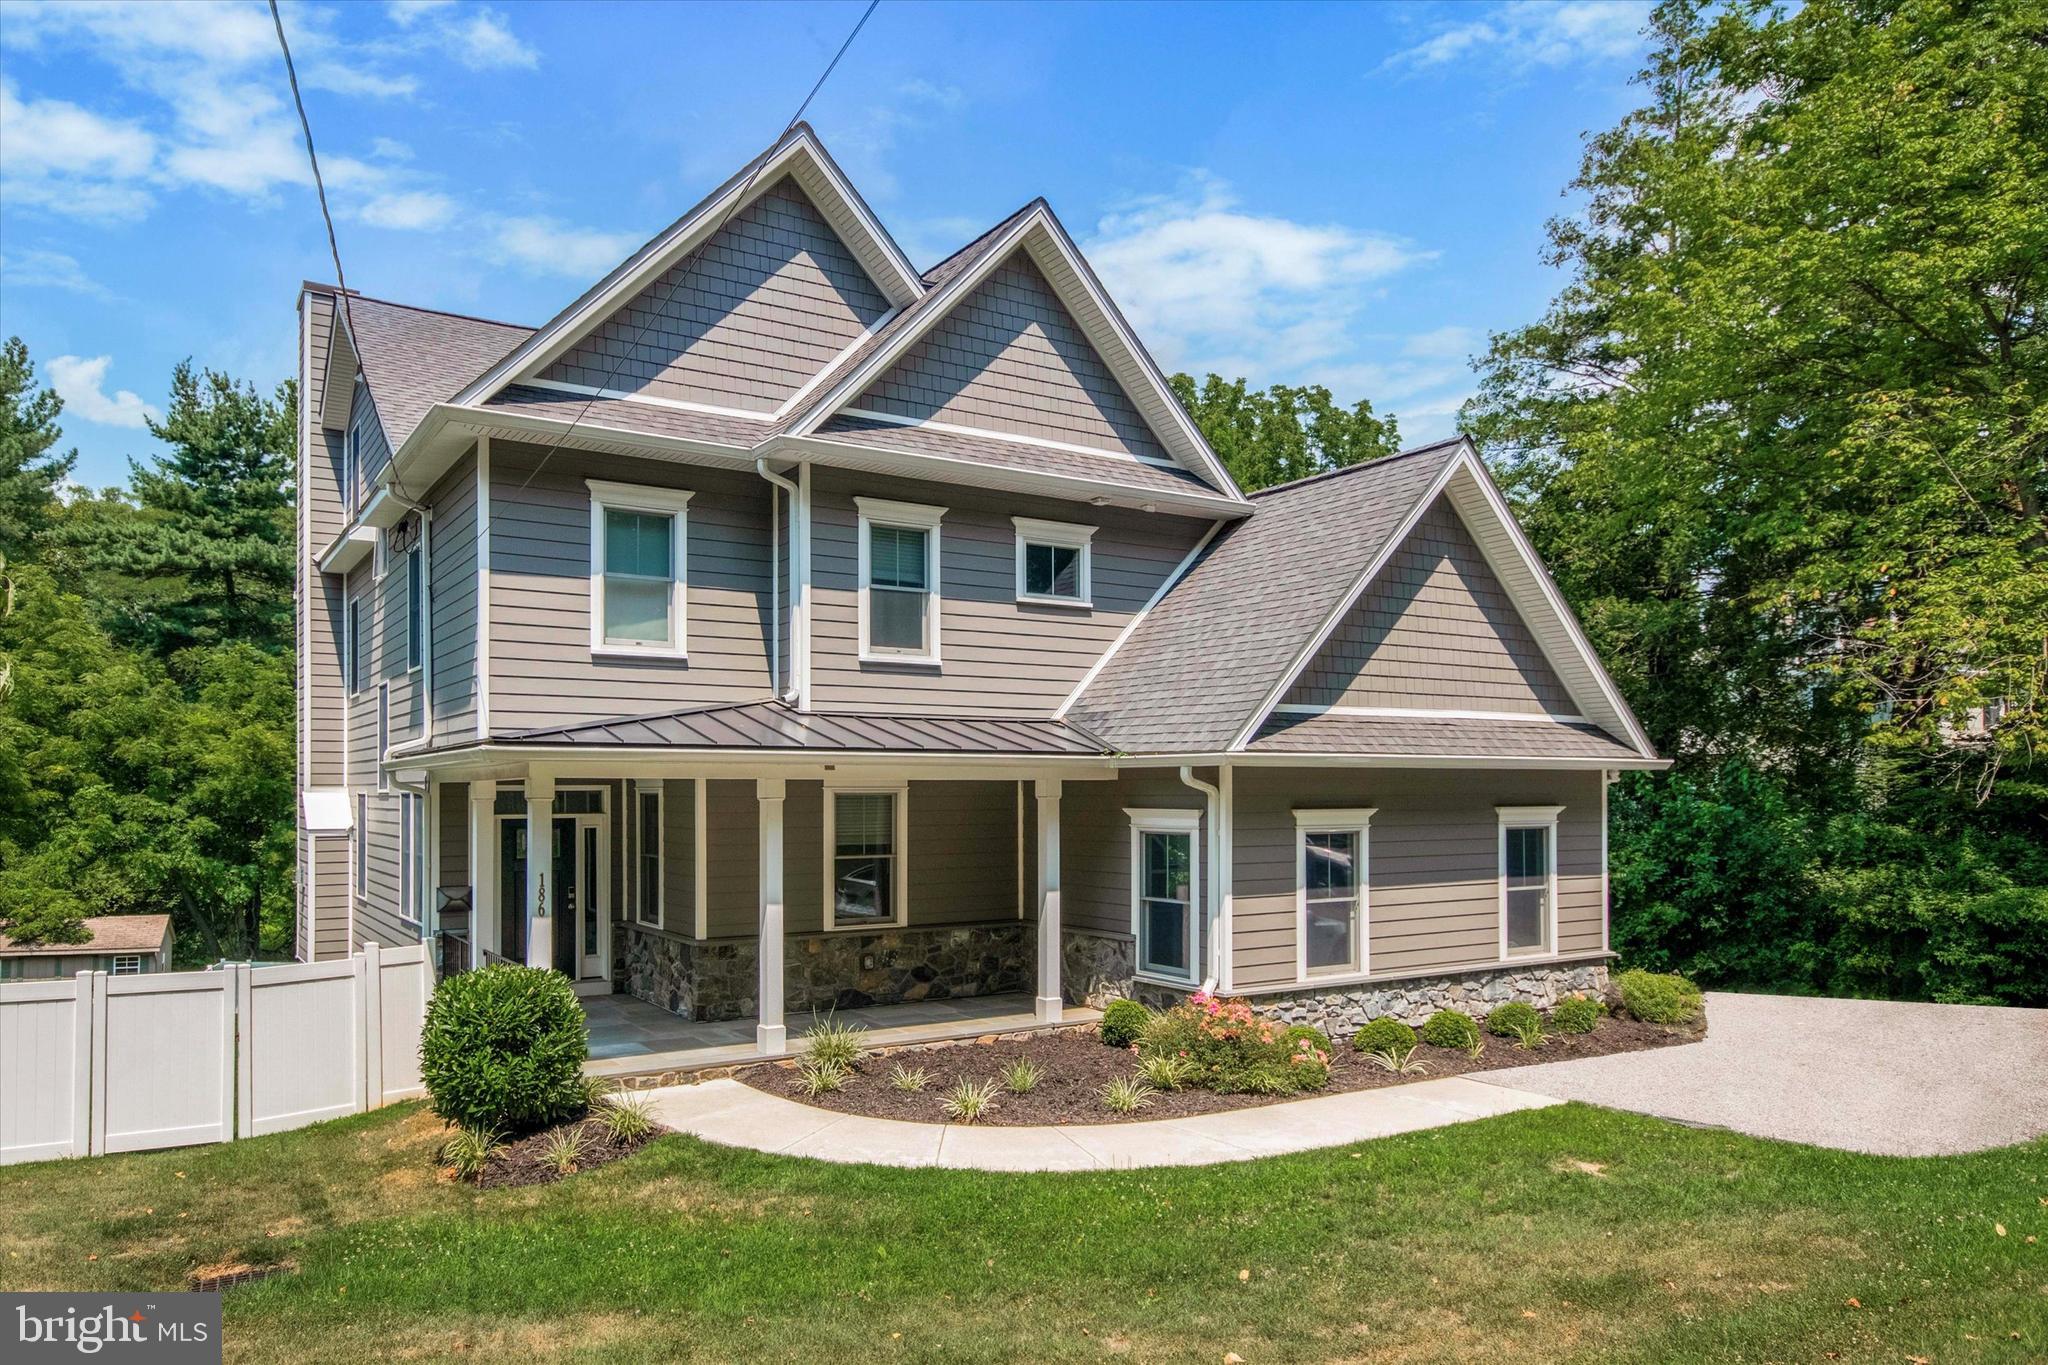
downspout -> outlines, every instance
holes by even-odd
[[[1195,777],[1192,765],[1181,765],[1178,776],[1183,784],[1205,795],[1209,834],[1208,853],[1209,874],[1205,879],[1207,890],[1205,910],[1209,929],[1204,938],[1207,948],[1207,971],[1200,990],[1213,995],[1222,974],[1220,892],[1218,873],[1221,865],[1220,852],[1222,839],[1220,814],[1221,794],[1218,787]]]
[[[786,689],[782,686],[780,575],[780,491],[787,490],[791,503],[790,561],[792,586],[798,581],[798,548],[795,522],[800,493],[795,482],[769,469],[766,457],[760,457],[754,462],[757,473],[772,485],[771,532],[771,652],[772,686],[778,698],[787,702],[799,691],[796,684],[795,633],[798,609],[793,595],[791,615],[792,637],[790,687]]]

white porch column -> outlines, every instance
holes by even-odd
[[[1038,932],[1038,990],[1035,1012],[1040,1023],[1059,1023],[1063,1017],[1060,854],[1060,779],[1037,779],[1035,787],[1037,797],[1040,905]]]
[[[529,967],[552,968],[554,953],[555,911],[547,881],[551,866],[552,807],[555,794],[554,776],[529,771],[525,783],[527,843],[525,903],[527,916],[526,963]]]
[[[781,1055],[787,1050],[784,1012],[784,804],[787,784],[785,779],[757,779],[757,795],[759,806],[759,885],[760,907],[758,932],[757,1047],[763,1055]]]
[[[469,783],[468,858],[471,878],[470,967],[477,968],[484,966],[484,951],[501,952],[502,932],[498,886],[499,842],[497,838],[495,814],[496,782],[478,779]]]

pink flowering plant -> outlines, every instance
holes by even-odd
[[[1225,1093],[1293,1093],[1323,1089],[1329,1082],[1330,1055],[1311,1030],[1295,1030],[1257,1015],[1245,1001],[1221,998],[1199,991],[1151,1021],[1135,1048],[1140,1058],[1171,1057],[1185,1064],[1186,1084]]]

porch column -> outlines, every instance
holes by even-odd
[[[552,807],[555,794],[554,775],[529,772],[525,783],[527,843],[525,901],[527,920],[526,963],[529,967],[552,968],[555,919],[547,879],[551,866]]]
[[[1037,947],[1038,969],[1037,1019],[1043,1023],[1059,1023],[1063,1016],[1060,856],[1060,812],[1061,780],[1039,778],[1034,785],[1037,797],[1040,906]]]
[[[500,852],[495,825],[496,782],[475,779],[469,783],[468,862],[471,877],[470,966],[475,969],[484,966],[484,951],[500,952],[502,943],[498,889],[498,863]]]
[[[784,1013],[784,804],[787,784],[785,779],[759,779],[756,784],[759,807],[759,886],[760,908],[758,932],[757,1049],[764,1055],[781,1055],[787,1050]]]

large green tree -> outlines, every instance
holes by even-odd
[[[1814,0],[1795,10],[1671,0],[1655,11],[1643,107],[1590,141],[1574,188],[1584,208],[1549,225],[1549,259],[1568,280],[1540,321],[1495,337],[1463,422],[1500,465],[1539,546],[1680,775],[1668,784],[1637,783],[1618,808],[1617,935],[1637,952],[1719,977],[1994,999],[1993,979],[2031,962],[1945,976],[1937,960],[1970,958],[1974,917],[2003,916],[2033,928],[1996,936],[2047,972],[2048,870],[2023,851],[2048,843],[2041,762],[2048,649],[2048,338],[2048,11],[2024,0]],[[1898,932],[1881,952],[1872,945],[1884,898]],[[1915,840],[1939,840],[1948,860],[1904,856]]]
[[[1212,372],[1199,384],[1184,372],[1169,379],[1175,393],[1237,483],[1248,492],[1394,453],[1400,448],[1394,416],[1377,417],[1369,401],[1361,399],[1348,408],[1339,405],[1328,389],[1318,385],[1292,386],[1276,384],[1262,391],[1251,388],[1243,378],[1228,382]]]
[[[62,409],[62,398],[51,388],[36,388],[34,366],[22,340],[14,336],[0,346],[0,573],[8,562],[21,563],[31,556],[34,541],[47,529],[57,504],[56,491],[76,464],[77,452],[51,453],[62,436],[56,420]]]

